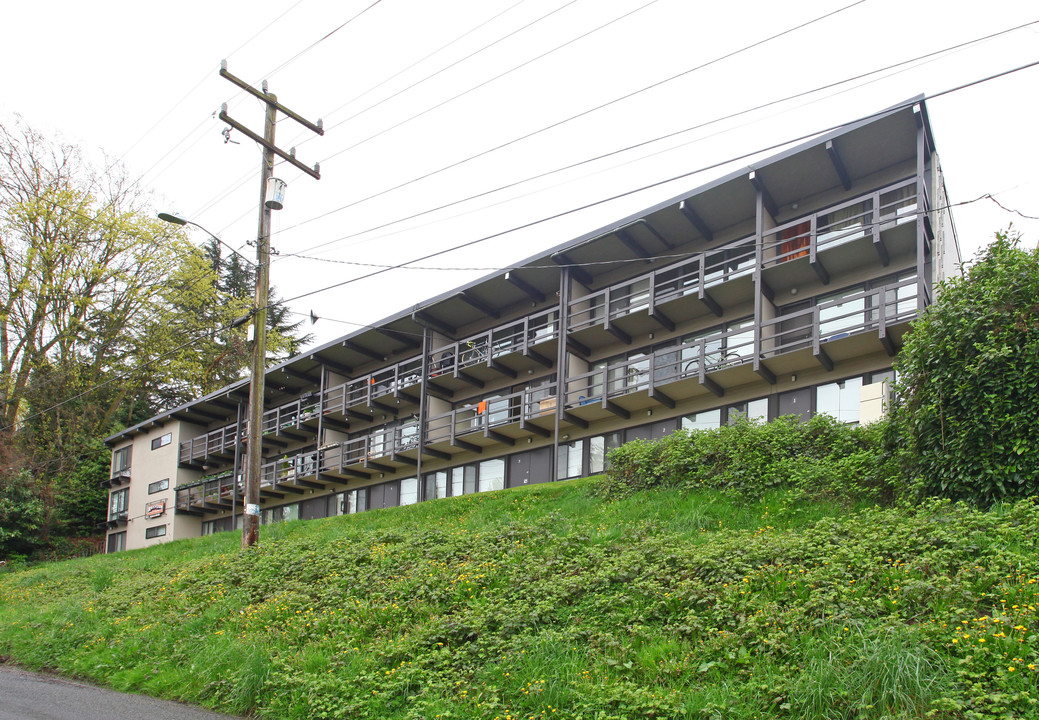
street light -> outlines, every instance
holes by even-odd
[[[241,441],[240,434],[242,419],[242,405],[239,401],[237,412],[236,423],[233,474],[235,488],[232,497],[232,526],[235,526],[235,501],[238,494],[238,488],[240,469]],[[191,225],[200,229],[206,233],[216,242],[226,247],[239,256],[249,265],[255,267],[254,263],[223,242],[213,233],[204,227],[175,213],[160,212],[157,217],[166,222],[180,226]],[[250,314],[236,319],[229,326],[233,328],[243,326],[250,318]],[[250,441],[252,441],[250,426]]]

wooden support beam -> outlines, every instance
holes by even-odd
[[[289,444],[287,443],[273,439],[270,435],[265,435],[262,439],[262,444],[271,446],[285,448]]]
[[[443,400],[449,401],[454,397],[454,392],[428,379],[425,384],[427,393]]]
[[[679,204],[679,209],[682,214],[689,222],[700,234],[706,243],[713,243],[713,233],[707,225],[691,206],[688,200],[682,200]]]
[[[349,409],[345,409],[343,414],[347,416],[348,418],[364,422],[370,422],[374,421],[374,416],[372,415]]]
[[[369,410],[377,410],[396,417],[399,413],[399,409],[395,406],[387,405],[383,403],[373,400],[369,406]]]
[[[349,424],[326,416],[321,419],[325,427],[338,431],[345,432],[349,432]]]
[[[756,373],[770,384],[776,384],[777,380],[775,375],[764,363],[759,360],[756,360],[754,369]]]
[[[646,231],[652,235],[664,246],[669,249],[674,249],[674,244],[669,241],[645,218],[641,218],[634,223],[643,227]]]
[[[397,472],[397,468],[391,466],[368,460],[363,461],[363,468],[370,469],[383,473],[393,474]]]
[[[416,349],[421,347],[422,343],[415,336],[405,332],[386,328],[376,328],[376,331],[386,337],[402,344],[409,349]]]
[[[630,345],[632,342],[632,337],[622,330],[606,320],[604,323],[605,329],[626,345]]]
[[[266,497],[278,499],[284,499],[286,494],[273,491],[266,488],[261,488],[260,492],[261,496]]]
[[[543,356],[539,353],[528,348],[523,351],[522,355],[533,360],[538,363],[547,368],[552,368],[552,360]]]
[[[543,438],[551,437],[552,433],[551,431],[524,420],[520,421],[520,428],[525,431]]]
[[[832,140],[825,142],[825,149],[836,172],[845,191],[850,190],[852,186],[852,181],[836,148]]]
[[[306,492],[301,488],[289,486],[282,483],[274,483],[273,487],[278,490],[300,495]]]
[[[342,346],[350,350],[360,354],[372,360],[383,362],[386,358],[375,351],[361,345],[353,341],[347,340],[342,341]]]
[[[775,293],[773,289],[762,279],[760,283],[760,287],[762,295],[771,302],[774,302],[775,298]]]
[[[447,461],[451,460],[451,454],[442,451],[427,447],[421,449],[423,455],[429,456],[440,460]]]
[[[648,258],[652,255],[646,249],[642,247],[634,237],[625,229],[617,229],[614,233],[622,243],[635,255],[648,261]]]
[[[767,210],[774,220],[778,212],[778,207],[757,171],[750,171],[748,178],[754,188],[761,193],[763,207]]]
[[[343,468],[338,471],[340,474],[345,475],[358,479],[368,480],[371,479],[371,475],[367,473],[357,470],[353,469]]]
[[[816,358],[827,371],[832,372],[834,368],[834,363],[827,353],[824,348],[819,348],[815,354]]]
[[[567,411],[564,411],[561,418],[573,425],[586,429],[589,427],[589,422]]]
[[[652,310],[649,314],[650,317],[668,331],[673,332],[675,331],[676,327],[675,323],[663,312],[654,306]]]
[[[320,379],[315,378],[311,375],[287,366],[281,368],[283,373],[292,377],[303,380],[310,384],[315,385],[320,384]]]
[[[873,243],[874,247],[883,266],[887,267],[890,263],[890,257],[886,245],[878,232],[874,234]]]
[[[429,328],[453,340],[457,333],[457,329],[445,322],[431,316],[428,312],[419,310],[412,313],[412,320],[421,326]]]
[[[353,375],[353,368],[331,360],[315,353],[310,355],[308,359],[321,363],[326,367],[340,374],[348,377]]]
[[[518,373],[510,368],[493,359],[487,359],[487,366],[491,369],[507,377],[514,379],[518,378]]]
[[[723,387],[721,386],[714,380],[708,376],[706,376],[701,380],[701,384],[717,397],[723,397],[725,391]]]
[[[479,454],[483,453],[483,447],[473,443],[456,438],[451,441],[451,445],[461,448],[465,450]]]
[[[324,484],[310,480],[299,479],[297,478],[294,483],[305,487],[317,490],[324,490],[326,486]]]
[[[591,350],[582,343],[571,337],[567,337],[565,341],[566,345],[568,351],[585,359],[587,359],[591,354]]]
[[[885,333],[882,333],[879,338],[881,343],[889,357],[896,357],[898,349],[893,339]]]
[[[457,293],[456,297],[481,313],[494,319],[500,319],[501,313],[493,308],[488,304],[467,290]]]
[[[515,445],[515,439],[485,427],[484,432],[484,436],[495,441],[506,445],[513,446]]]
[[[546,296],[539,290],[517,275],[515,271],[507,271],[504,279],[522,291],[537,303],[541,303],[545,302]]]
[[[565,253],[560,252],[552,255],[551,258],[557,265],[569,267],[570,276],[587,287],[592,285],[594,281],[593,277],[585,270],[581,267],[573,262]]]
[[[723,313],[723,309],[719,303],[705,290],[700,295],[699,299],[707,306],[709,310],[718,317],[722,317]]]
[[[676,405],[675,400],[658,389],[652,387],[649,391],[648,396],[658,403],[671,409],[675,409]]]
[[[462,380],[480,389],[484,388],[485,384],[480,380],[461,370],[456,370],[454,373],[454,377]]]
[[[828,285],[830,281],[830,275],[822,263],[817,257],[813,260],[810,260],[810,265],[824,285]]]
[[[626,419],[630,419],[630,412],[611,401],[604,398],[602,402],[603,408],[620,417]]]
[[[390,457],[392,461],[413,466],[417,466],[418,462],[417,459],[408,457],[397,453],[392,453]]]

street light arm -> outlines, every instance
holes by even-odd
[[[198,223],[185,218],[175,213],[170,213],[162,212],[158,214],[158,218],[166,222],[179,226],[190,225],[200,229],[211,237],[215,241],[226,248],[239,257],[251,267],[256,267],[256,263],[243,255],[236,249],[226,243],[213,233]]]

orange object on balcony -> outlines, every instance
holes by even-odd
[[[477,406],[477,414],[484,414],[487,409],[487,400],[483,401],[480,401]]]
[[[782,230],[780,234],[780,256],[780,262],[784,262],[801,257],[808,256],[809,252],[811,225],[810,221],[806,221],[797,225]]]

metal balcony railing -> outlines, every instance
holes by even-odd
[[[426,423],[426,443],[452,441],[456,438],[477,432],[483,432],[505,425],[554,414],[556,406],[556,385],[552,384],[534,389],[520,391],[498,397],[491,398],[429,418]]]
[[[235,484],[232,473],[228,472],[212,477],[202,479],[198,482],[176,488],[175,509],[184,512],[208,509],[224,509],[232,504]],[[240,496],[242,489],[240,483],[237,491]]]
[[[908,322],[917,317],[919,280],[912,278],[877,288],[851,294],[761,323],[761,358],[768,358],[808,348],[818,353],[823,344],[865,332],[877,332],[880,338],[886,337],[888,327]]]
[[[594,403],[599,404],[615,398],[641,391],[650,391],[687,378],[703,378],[707,373],[753,361],[754,337],[752,329],[740,328],[705,335],[680,345],[664,348],[652,353],[614,363],[568,379],[566,383],[565,408],[569,409]]]
[[[401,390],[421,384],[421,374],[422,358],[418,356],[329,388],[324,391],[323,412],[344,414],[347,409],[361,407],[371,407],[372,403],[385,396],[397,393]]]
[[[522,353],[534,349],[540,344],[557,338],[559,333],[558,308],[551,308],[462,339],[457,342],[431,351],[431,379],[441,375],[447,375],[515,353]]]

